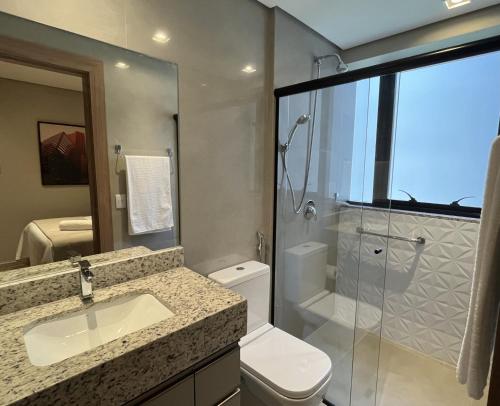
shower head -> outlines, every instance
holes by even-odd
[[[310,119],[311,118],[310,114],[302,114],[297,118],[296,123],[297,125],[301,125],[307,123]]]
[[[297,119],[289,134],[288,139],[286,143],[281,145],[281,147],[282,151],[286,153],[288,150],[299,125],[302,125],[307,123],[311,119],[311,115],[309,114],[301,114]]]
[[[338,64],[336,69],[338,73],[343,73],[348,71],[349,69],[347,65],[346,65],[343,61]]]
[[[328,54],[330,55],[325,55],[317,57],[314,58],[314,60],[315,64],[319,67],[325,59],[331,58],[333,57],[337,59],[338,63],[336,67],[337,74],[338,73],[343,73],[349,70],[347,63],[346,65],[339,54]]]

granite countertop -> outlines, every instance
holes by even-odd
[[[30,363],[24,343],[23,332],[28,325],[80,310],[85,307],[78,296],[72,297],[23,310],[0,317],[0,346],[2,353],[0,360],[0,405],[45,405],[62,404],[85,405],[120,405],[134,398],[223,348],[239,340],[246,332],[246,300],[239,295],[184,267],[180,267],[95,291],[94,303],[108,301],[113,297],[141,293],[151,293],[176,314],[170,318],[58,363],[43,367],[34,366]]]

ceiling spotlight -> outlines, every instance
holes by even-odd
[[[170,41],[170,39],[165,32],[159,31],[153,35],[152,40],[158,43],[164,44]]]
[[[471,0],[444,0],[444,2],[449,10],[450,9],[451,9],[466,5],[471,3]]]
[[[119,61],[115,64],[115,68],[116,67],[120,69],[127,69],[131,66],[126,63],[121,61]]]
[[[254,66],[250,65],[246,65],[242,70],[242,72],[249,74],[252,73],[256,72],[256,68]]]

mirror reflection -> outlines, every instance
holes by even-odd
[[[177,65],[11,16],[0,14],[0,41],[3,48],[0,54],[0,185],[2,192],[0,206],[0,283],[71,266],[69,260],[92,255],[95,261],[103,261],[107,256],[102,253],[134,247],[144,250],[155,250],[179,245],[177,146],[178,132],[177,120],[178,103]],[[64,265],[47,266],[58,261],[64,261]]]

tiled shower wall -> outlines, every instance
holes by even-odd
[[[381,309],[383,303],[382,336],[387,339],[453,365],[456,364],[465,327],[472,281],[473,265],[479,225],[479,220],[438,216],[429,214],[409,213],[370,209],[344,207],[339,209],[339,227],[337,265],[337,292],[350,297],[359,297],[360,301]],[[392,235],[415,238],[420,236],[426,238],[426,244],[422,245],[364,234],[361,238],[361,245],[356,229],[362,223],[365,230]],[[376,331],[380,324],[380,320],[373,320],[370,326],[362,326]],[[384,249],[380,255],[373,252],[378,248]],[[358,283],[358,257],[360,262]],[[387,249],[387,267],[385,263]]]

